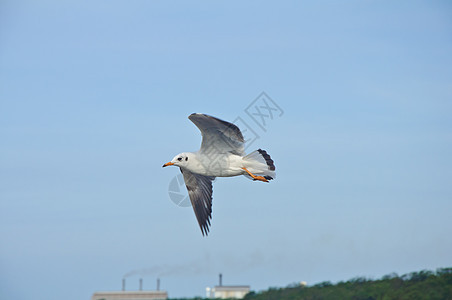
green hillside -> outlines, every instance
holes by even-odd
[[[414,300],[412,299],[421,300],[452,300],[452,268],[442,268],[435,272],[423,270],[419,272],[415,272],[401,276],[394,274],[384,276],[380,279],[376,280],[367,279],[361,277],[352,279],[348,281],[334,284],[330,282],[324,282],[311,286],[302,286],[298,284],[293,284],[283,288],[270,288],[269,290],[260,292],[251,292],[243,299],[250,300],[334,300],[341,299],[364,300]]]
[[[304,299],[302,300],[333,299],[379,300],[401,299],[430,299],[452,299],[452,268],[439,269],[435,272],[427,271],[416,272],[404,275],[399,277],[395,274],[387,275],[378,280],[371,280],[364,278],[357,278],[335,284],[328,282],[323,282],[313,286],[305,287],[294,285],[285,288],[271,289],[267,291],[256,293],[252,292],[245,297],[246,300],[271,300],[275,299],[286,300]]]

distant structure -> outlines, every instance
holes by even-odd
[[[245,285],[241,285],[225,286],[222,283],[222,275],[220,272],[219,277],[219,285],[212,288],[208,287],[206,289],[206,294],[207,298],[218,298],[222,299],[231,298],[241,299],[245,297],[245,295],[249,293],[250,291],[250,286]]]
[[[122,284],[122,291],[110,291],[96,292],[92,295],[91,300],[164,300],[168,299],[168,292],[160,290],[160,279],[157,279],[157,290],[143,291],[143,281],[140,277],[139,284],[139,291],[125,291],[125,279],[123,279]]]
[[[166,291],[108,291],[106,292],[95,292],[90,300],[165,300],[169,297]]]

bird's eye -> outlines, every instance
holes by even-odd
[[[188,159],[188,157],[186,157],[185,160],[186,162]]]
[[[181,161],[182,159],[182,157],[180,157],[179,156],[178,161]]]

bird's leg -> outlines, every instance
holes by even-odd
[[[244,167],[242,169],[250,175],[253,179],[254,180],[259,180],[264,182],[268,182],[268,181],[265,177],[261,176],[257,176],[253,174]]]

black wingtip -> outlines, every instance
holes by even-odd
[[[209,229],[206,225],[205,227],[201,227],[201,230],[203,237],[207,237],[209,232]]]

